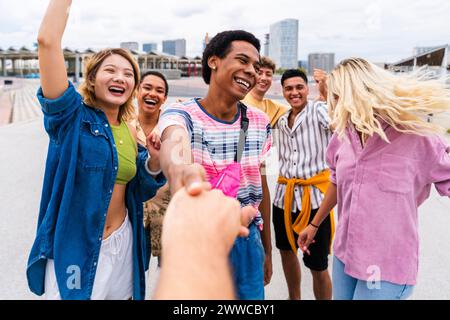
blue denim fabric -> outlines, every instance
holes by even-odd
[[[379,281],[378,286],[373,286],[369,288],[367,281],[359,280],[348,275],[344,271],[345,266],[338,258],[334,257],[333,260],[333,273],[332,277],[333,287],[333,299],[336,300],[405,300],[411,296],[414,286],[410,285],[400,285],[385,281]]]
[[[236,292],[237,298],[243,300],[264,300],[264,267],[265,253],[263,248],[259,228],[253,223],[249,226],[250,236],[246,238],[239,237],[236,240],[230,254],[230,259]]]
[[[69,87],[62,96],[54,100],[44,98],[41,88],[37,93],[44,115],[44,125],[50,139],[49,144],[38,220],[36,237],[30,253],[27,268],[27,279],[30,290],[40,296],[44,293],[45,266],[48,259],[54,259],[57,282],[62,299],[89,299],[92,292],[105,221],[117,174],[118,160],[114,139],[106,116],[101,110],[93,108],[85,104],[73,85],[69,82]],[[156,192],[166,181],[163,175],[154,178],[144,169],[148,151],[139,145],[137,164],[137,174],[126,186],[126,204],[133,231],[133,299],[145,299],[145,285],[146,243],[143,222],[143,202],[154,196]]]

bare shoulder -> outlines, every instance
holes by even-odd
[[[129,122],[126,122],[126,126],[127,125],[130,132],[135,142],[137,141],[137,133],[136,126]]]

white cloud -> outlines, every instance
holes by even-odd
[[[435,0],[426,2],[422,0],[374,0],[369,2],[353,0],[316,0],[312,1],[294,0],[232,0],[220,1],[194,0],[181,2],[176,0],[153,1],[145,0],[74,0],[68,25],[63,40],[63,45],[79,49],[118,46],[121,41],[158,42],[161,50],[161,42],[165,39],[185,38],[187,42],[187,54],[192,56],[200,54],[202,49],[202,41],[207,31],[212,36],[218,32],[229,29],[244,29],[254,33],[261,41],[269,29],[270,24],[285,18],[299,18],[299,58],[305,59],[310,52],[335,52],[337,60],[350,56],[362,56],[375,61],[392,61],[411,55],[414,46],[440,45],[450,42],[450,0]],[[25,45],[31,47],[35,41],[41,20],[49,0],[0,0],[0,47],[19,46]]]

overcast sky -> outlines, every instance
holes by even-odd
[[[124,41],[138,41],[142,50],[142,42],[158,42],[158,50],[162,50],[161,41],[167,39],[185,38],[187,42],[187,56],[201,55],[202,49],[202,42],[206,32],[212,35],[224,30],[235,29],[244,29],[253,33],[263,42],[264,34],[269,32],[270,25],[282,19],[294,18],[299,20],[299,59],[306,60],[308,54],[314,52],[335,52],[337,61],[350,56],[360,56],[375,62],[393,62],[412,55],[413,46],[432,46],[450,43],[450,0],[335,0],[244,0],[192,0],[188,1],[172,0],[73,0],[70,19],[63,40],[63,46],[82,50],[89,47],[97,49],[105,47],[117,46]],[[40,23],[49,0],[0,0],[0,48],[6,49],[10,46],[32,46],[35,41]]]

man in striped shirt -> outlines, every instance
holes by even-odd
[[[275,130],[278,135],[279,165],[279,176],[273,204],[273,219],[275,234],[276,246],[280,251],[284,272],[288,287],[290,299],[300,299],[301,295],[300,290],[301,272],[297,254],[297,234],[309,224],[320,205],[328,184],[328,173],[325,158],[325,152],[331,136],[327,106],[322,100],[308,101],[309,90],[307,76],[300,70],[287,70],[282,76],[281,81],[284,97],[292,108],[278,120]],[[309,247],[311,253],[303,256],[304,265],[312,271],[315,299],[331,299],[331,282],[328,270],[328,257],[332,236],[333,225],[330,218],[320,225],[314,244]],[[315,77],[319,85],[322,98],[325,84],[326,74],[322,72],[316,72]]]
[[[260,46],[259,40],[253,35],[247,32],[239,30],[221,32],[212,39],[204,51],[202,66],[203,78],[209,87],[206,97],[172,105],[165,110],[161,116],[158,127],[162,135],[161,155],[160,162],[173,193],[193,180],[199,181],[198,185],[215,178],[237,162],[239,162],[241,169],[237,179],[238,185],[237,199],[242,207],[252,207],[257,210],[264,194],[261,184],[261,166],[272,144],[271,130],[267,116],[259,109],[243,107],[240,101],[255,85],[260,62],[259,50]],[[265,254],[270,255],[270,227],[263,228],[263,221],[269,222],[270,218],[259,212],[249,226],[249,237],[236,239],[230,254],[230,259],[237,297],[241,299],[264,299],[264,277],[268,264],[265,260]],[[235,160],[242,130],[245,117],[247,121],[247,129],[241,161]],[[205,220],[211,212],[205,207]],[[216,234],[219,238],[224,235]],[[180,154],[184,159],[179,159]]]

